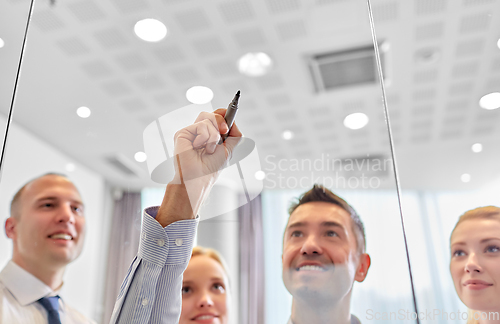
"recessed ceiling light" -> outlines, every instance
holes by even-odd
[[[344,118],[344,123],[345,127],[349,128],[354,130],[363,128],[364,127],[368,124],[369,120],[368,116],[366,114],[362,113],[353,113]]]
[[[255,178],[258,180],[262,180],[265,179],[265,172],[261,171],[257,171],[255,174]]]
[[[488,110],[493,110],[499,108],[500,108],[500,93],[496,92],[495,92],[483,96],[480,100],[479,103],[480,107],[481,107]]]
[[[464,173],[466,174],[462,174],[461,177],[461,181],[465,183],[466,183],[470,182],[471,178],[470,174]]]
[[[482,151],[483,149],[483,145],[480,143],[476,143],[474,144],[473,144],[471,148],[473,152],[478,153]]]
[[[75,164],[71,163],[67,163],[65,167],[65,170],[68,172],[72,172],[76,170],[76,168]]]
[[[198,104],[204,104],[210,102],[213,98],[214,95],[212,90],[210,88],[202,86],[194,86],[192,87],[186,91],[186,97],[191,103]]]
[[[500,38],[497,42],[497,47],[499,47],[500,49]]]
[[[244,74],[248,76],[255,77],[265,75],[271,68],[273,64],[272,60],[266,53],[260,52],[254,52],[252,53],[248,53],[242,56],[238,61],[238,68],[240,73]]]
[[[91,114],[91,112],[89,108],[84,106],[77,108],[77,115],[82,118],[86,118],[90,116]]]
[[[137,22],[134,27],[134,31],[136,35],[140,38],[145,41],[152,42],[157,42],[161,40],[165,37],[167,33],[167,29],[165,25],[158,20],[149,18],[148,19],[144,19]]]
[[[147,157],[146,153],[140,151],[136,153],[135,153],[134,157],[137,162],[142,162],[146,161]]]
[[[0,40],[0,48],[4,47],[5,43],[1,37]]]
[[[287,130],[282,133],[282,137],[286,140],[289,140],[293,138],[294,136],[293,132],[288,130]]]

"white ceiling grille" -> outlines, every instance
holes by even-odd
[[[308,58],[309,67],[312,74],[315,88],[317,92],[322,92],[347,87],[357,86],[363,84],[375,84],[378,79],[374,48],[371,46],[357,48],[335,52],[323,53],[314,55]],[[382,63],[384,60],[384,53],[381,52]]]

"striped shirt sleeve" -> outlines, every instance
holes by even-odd
[[[154,219],[159,207],[150,207],[145,210],[138,253],[132,263],[122,284],[110,322],[112,324],[176,324],[179,320],[181,309],[181,301],[182,275],[189,262],[199,219],[177,221],[164,228]]]

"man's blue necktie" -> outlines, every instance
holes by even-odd
[[[48,314],[48,324],[61,324],[61,322],[58,310],[59,308],[59,296],[56,296],[52,297],[44,297],[38,300],[38,301],[46,310]]]

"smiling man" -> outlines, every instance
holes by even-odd
[[[55,324],[94,323],[63,302],[57,294],[63,284],[63,275],[67,265],[76,259],[81,253],[85,236],[85,222],[82,199],[77,189],[72,182],[63,175],[55,174],[45,174],[25,184],[15,195],[11,204],[11,215],[5,222],[5,233],[13,242],[12,258],[0,273],[0,323],[44,323]]]
[[[365,238],[363,224],[354,209],[342,199],[323,187],[315,185],[312,189],[301,196],[298,202],[292,205],[289,211],[290,215],[284,235],[283,256],[283,280],[287,289],[293,297],[291,318],[288,324],[321,324],[334,323],[339,324],[360,323],[356,317],[350,314],[350,299],[354,281],[362,282],[365,278],[370,265],[370,257],[365,252]]]

